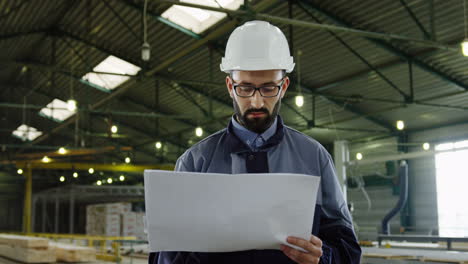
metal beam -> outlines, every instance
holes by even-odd
[[[332,35],[335,39],[349,51],[354,55],[363,63],[368,67],[374,72],[383,80],[388,84],[402,96],[405,100],[406,101],[408,101],[409,97],[405,92],[404,92],[378,69],[362,56],[357,50],[353,49],[350,45],[346,43],[343,39],[333,32],[327,30],[328,33]],[[315,16],[307,9],[299,3],[299,5],[302,9],[305,12],[313,19],[318,23],[323,25],[323,22]]]
[[[400,0],[400,2],[402,5],[406,10],[412,19],[416,24],[420,30],[421,30],[423,34],[425,39],[432,39],[430,34],[428,33],[424,27],[420,22],[414,13],[411,9],[406,3],[405,0]]]
[[[185,2],[181,2],[169,0],[158,0],[159,2],[196,8],[226,13],[232,16],[241,18],[246,17],[253,16],[258,19],[269,21],[275,23],[290,25],[294,25],[300,27],[311,28],[315,29],[328,30],[335,32],[349,33],[374,39],[387,40],[395,40],[404,41],[412,44],[412,45],[432,47],[444,50],[450,50],[458,53],[458,48],[450,47],[444,44],[432,41],[412,38],[404,36],[393,34],[372,32],[368,31],[353,29],[349,27],[343,27],[331,25],[327,25],[314,23],[298,20],[257,13],[252,13],[249,11],[223,9],[225,8],[219,8]]]
[[[135,146],[134,150],[144,154],[150,157],[154,157],[154,153],[150,153],[145,150],[139,149],[136,147]],[[55,97],[40,91],[36,90],[34,92],[47,97],[51,98],[55,98]],[[111,138],[105,138],[110,141],[114,144],[121,146],[120,143],[117,142]],[[73,118],[73,116],[66,120],[67,121],[62,122],[62,124],[65,123],[72,118]],[[147,132],[140,132],[143,133],[147,136],[150,137],[152,136],[148,134],[145,133]],[[29,142],[28,145],[33,145],[32,143],[36,142],[34,140],[33,142]],[[177,143],[176,146],[179,146]],[[176,142],[178,141],[173,141]],[[171,143],[174,144],[176,143]]]
[[[23,31],[4,34],[0,35],[0,41],[3,40],[7,40],[16,38],[26,36],[37,34],[43,34],[47,33],[47,29],[37,29],[35,30]]]
[[[217,39],[231,31],[237,25],[237,21],[233,20],[222,25],[215,29],[203,38],[188,47],[181,50],[174,56],[165,61],[157,64],[157,66],[144,73],[145,76],[152,76],[158,72],[166,69],[170,65],[180,59],[212,41]],[[120,96],[126,92],[136,82],[135,79],[131,79],[109,95],[89,107],[92,110],[96,109],[104,105],[116,97]],[[76,118],[72,117],[70,119],[53,129],[48,133],[35,140],[32,144],[36,144],[42,142],[53,134],[65,128],[74,122]],[[252,7],[253,11],[260,12],[270,7],[277,2],[275,0],[265,0]],[[114,52],[110,53],[114,55]],[[63,31],[58,31],[63,33]]]
[[[142,172],[147,169],[170,170],[174,170],[174,165],[170,164],[141,164],[137,165],[125,164],[112,164],[90,163],[77,163],[69,162],[65,163],[59,162],[44,163],[39,161],[37,162],[30,162],[26,163],[24,162],[18,161],[14,163],[17,168],[24,168],[29,164],[30,168],[35,170],[39,169],[44,170],[88,170],[89,168],[93,168],[97,171],[129,172]]]
[[[371,36],[365,35],[367,34],[362,34],[362,36],[375,44],[397,56],[406,61],[412,60],[415,65],[427,72],[439,78],[452,84],[456,85],[465,90],[468,90],[468,86],[462,82],[448,75],[448,74],[438,70],[431,66],[430,66],[421,60],[414,57],[402,50],[386,42],[393,38],[380,38],[376,39]],[[348,29],[353,30],[350,23],[339,17],[310,2],[305,3],[305,1],[301,0],[301,4],[308,8],[313,9],[338,24],[343,25]],[[455,52],[459,52],[459,48],[450,48],[446,45],[447,49]],[[410,41],[409,44],[416,44]]]
[[[114,15],[125,28],[134,36],[135,40],[139,41],[140,39],[140,38],[136,33],[128,24],[120,14],[112,7],[107,0],[101,0],[104,4]]]

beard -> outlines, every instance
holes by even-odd
[[[237,102],[233,99],[233,104],[235,112],[236,120],[243,126],[249,130],[258,134],[260,134],[267,130],[273,123],[278,115],[281,103],[281,98],[275,105],[271,114],[269,112],[266,108],[254,109],[248,109],[243,115]],[[260,118],[247,118],[248,114],[254,112],[261,112],[265,114],[265,116]]]

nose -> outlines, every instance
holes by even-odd
[[[264,98],[261,96],[259,91],[255,91],[254,95],[250,98],[251,106],[252,108],[257,109],[263,108],[264,104]]]

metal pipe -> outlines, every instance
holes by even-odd
[[[389,223],[391,219],[392,218],[404,207],[407,201],[408,197],[408,167],[407,162],[403,160],[400,165],[399,172],[400,194],[399,199],[395,207],[383,218],[381,227],[382,229],[382,233],[387,235],[390,234],[390,227]]]
[[[140,117],[159,118],[182,119],[190,119],[193,117],[186,115],[173,115],[157,113],[134,112],[109,110],[107,111],[98,110],[78,109],[78,112],[98,114],[107,115],[133,116]],[[24,104],[6,103],[0,103],[0,108],[4,108],[33,109],[37,109],[39,110],[47,107],[40,105]],[[55,107],[57,108],[48,108],[54,110],[68,110],[66,108]]]
[[[421,158],[429,156],[432,156],[436,154],[453,151],[453,149],[449,149],[451,150],[443,150],[435,151],[437,150],[429,151],[412,152],[401,154],[396,154],[377,157],[371,159],[361,160],[355,160],[349,161],[347,165],[350,166],[372,164],[380,162],[399,160],[413,159],[417,158]],[[462,148],[458,148],[455,150],[468,150],[468,147],[464,147]]]
[[[399,35],[393,34],[372,32],[344,27],[314,23],[299,20],[280,17],[265,14],[257,13],[253,15],[258,19],[266,20],[271,22],[309,28],[354,34],[355,35],[367,37],[375,39],[390,40],[397,40],[409,42],[414,45],[431,47],[454,52],[459,52],[459,49],[454,47],[428,40],[417,39]],[[158,0],[158,2],[195,8],[225,13],[234,16],[243,17],[241,16],[251,15],[251,12],[240,10],[232,10],[190,3],[184,2],[180,2],[169,0]]]

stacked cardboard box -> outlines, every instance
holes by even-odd
[[[130,213],[123,214],[121,220],[122,218],[122,228],[121,232],[122,236],[136,236],[136,220],[137,216],[136,213],[132,212],[128,212]]]
[[[87,206],[87,210],[86,233],[89,235],[117,236],[121,236],[121,216],[127,214],[131,212],[131,203],[111,203],[109,204],[99,204]]]
[[[86,234],[91,235],[116,236],[131,236],[136,237],[141,240],[146,240],[147,236],[144,230],[144,212],[131,212],[131,203],[111,203],[107,204],[96,204],[87,206]]]
[[[143,212],[137,212],[136,215],[136,232],[135,236],[140,240],[147,240],[147,235],[145,231],[145,225],[144,221],[145,213]]]

